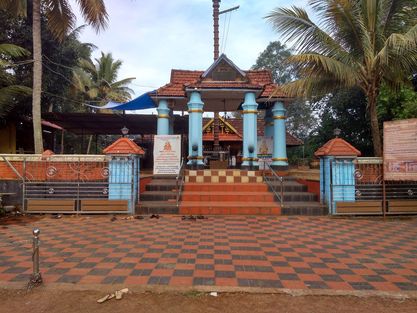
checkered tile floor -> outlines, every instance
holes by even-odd
[[[26,282],[31,272],[31,244],[25,240],[29,238],[33,227],[41,228],[41,269],[45,283],[58,282],[84,284],[171,285],[194,286],[201,285],[314,289],[408,291],[417,291],[417,220],[399,221],[332,219],[325,217],[210,217],[205,220],[183,221],[177,216],[165,216],[160,219],[124,220],[110,221],[110,216],[88,217],[67,217],[57,220],[47,217],[25,224],[0,221],[0,281],[11,281]]]
[[[205,170],[186,170],[185,182],[188,183],[258,183],[263,182],[263,177],[261,171],[256,171],[234,170],[212,170],[209,169]]]

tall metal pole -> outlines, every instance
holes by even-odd
[[[213,12],[214,38],[214,61],[216,61],[219,57],[219,15],[220,1],[222,0],[213,0]]]

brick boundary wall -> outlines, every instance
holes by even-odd
[[[40,155],[21,156],[19,155],[4,155],[20,175],[31,181],[76,181],[80,180],[85,181],[102,181],[107,180],[108,170],[108,159],[103,155],[82,156],[68,155],[55,155],[51,157],[45,158]],[[0,180],[21,180],[9,165],[5,162],[3,158],[0,158]],[[24,161],[25,165],[26,169],[24,169]]]

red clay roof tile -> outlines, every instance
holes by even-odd
[[[238,81],[216,81],[202,80],[201,76],[205,72],[201,71],[182,70],[174,69],[171,72],[170,83],[167,84],[159,88],[156,92],[156,96],[177,97],[186,97],[185,87],[194,88],[192,87],[201,88],[232,88],[241,89],[245,88],[254,89],[262,89],[260,97],[265,98],[270,97],[275,90],[277,98],[278,97],[288,97],[282,92],[276,90],[279,87],[273,83],[271,72],[267,70],[253,70],[245,71],[248,80],[240,82]]]
[[[333,138],[317,150],[314,154],[316,157],[323,156],[360,156],[361,154],[362,153],[346,141],[340,138]]]
[[[134,142],[127,138],[120,138],[102,151],[106,154],[133,154],[142,155],[144,154],[144,150]]]

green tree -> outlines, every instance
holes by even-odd
[[[80,59],[78,66],[73,69],[73,89],[74,93],[79,95],[83,101],[94,103],[98,105],[102,104],[103,105],[110,101],[121,102],[125,102],[131,99],[131,95],[135,92],[127,86],[136,78],[131,77],[118,80],[118,74],[122,64],[122,60],[115,60],[111,53],[105,53],[101,52],[101,57],[95,60],[95,64],[90,59]]]
[[[47,21],[46,17],[43,13],[41,17],[42,29],[42,55],[43,61],[41,108],[43,112],[47,111],[62,112],[84,112],[88,109],[77,99],[72,99],[72,95],[70,91],[73,68],[78,65],[78,59],[83,58],[90,59],[92,51],[97,48],[93,44],[79,42],[78,37],[85,26],[81,26],[70,32],[62,42],[57,41],[47,27]],[[31,27],[30,18],[22,18],[14,16],[5,11],[0,10],[0,29],[4,30],[0,34],[0,42],[8,42],[22,47],[30,52],[32,50]],[[33,63],[30,57],[23,57],[13,57],[14,63],[13,70],[14,78],[21,85],[28,86],[32,86],[32,77]],[[20,120],[31,115],[32,97],[18,97],[16,101],[14,108],[8,115],[8,120]],[[28,11],[28,16],[31,16],[31,9],[29,6]]]
[[[16,98],[22,96],[26,95],[30,95],[31,89],[23,85],[17,84],[16,80],[16,76],[13,70],[16,65],[12,58],[25,56],[29,55],[29,51],[21,47],[11,44],[0,44],[0,121],[2,121],[13,108],[16,104]]]
[[[288,49],[278,41],[270,42],[266,49],[260,54],[252,68],[254,70],[266,69],[271,71],[274,83],[280,85],[288,83],[296,79],[295,71],[291,65],[284,61],[292,55],[291,50]],[[317,122],[313,115],[313,111],[310,103],[300,99],[296,99],[295,101],[287,105],[287,130],[294,135],[303,140],[307,138],[311,130],[316,126]]]
[[[48,28],[57,39],[63,40],[68,32],[75,27],[75,16],[71,9],[70,0],[0,0],[0,9],[4,9],[18,15],[27,16],[27,2],[32,3],[32,24],[33,64],[33,83],[32,106],[32,113],[34,136],[34,141],[35,153],[43,153],[43,148],[41,118],[41,103],[42,81],[42,52],[41,29],[41,12],[43,11],[47,18],[47,22]],[[77,2],[81,8],[81,12],[87,23],[93,26],[97,31],[106,26],[107,20],[107,13],[103,0],[78,0]]]
[[[73,89],[72,87],[73,96],[84,102],[96,105],[103,105],[110,101],[121,102],[125,102],[131,99],[133,92],[134,91],[127,86],[136,78],[132,77],[118,80],[118,74],[122,64],[122,60],[115,60],[110,52],[106,54],[102,52],[101,57],[95,60],[95,64],[89,59],[81,58],[77,67],[73,68]],[[92,142],[92,136],[90,136],[86,153],[88,154],[90,150]]]
[[[355,147],[362,152],[362,156],[370,156],[373,152],[373,147],[371,139],[371,130],[369,120],[369,115],[366,109],[366,97],[364,93],[361,89],[356,87],[346,90],[338,90],[333,93],[326,96],[316,103],[320,124],[313,132],[306,145],[309,149],[308,153],[311,157],[315,150],[326,143],[330,139],[334,138],[334,129],[339,128],[341,131],[341,137],[345,139]]]
[[[252,68],[254,70],[266,69],[271,71],[274,82],[279,85],[287,83],[295,79],[295,72],[290,64],[285,63],[285,60],[292,55],[292,52],[284,45],[279,41],[274,41],[269,43],[265,50],[259,55],[254,66],[253,64]]]
[[[299,54],[290,57],[287,61],[296,68],[301,79],[287,84],[284,89],[289,95],[323,95],[339,89],[358,87],[364,92],[367,100],[366,106],[369,113],[372,132],[372,137],[375,156],[382,156],[382,144],[377,109],[377,100],[380,93],[381,84],[385,83],[390,89],[397,89],[402,85],[408,83],[408,79],[417,65],[417,26],[416,22],[417,8],[415,0],[309,0],[310,6],[322,23],[318,25],[311,20],[305,9],[297,7],[275,9],[266,17],[273,25],[276,31],[282,34],[285,40],[292,42]]]
[[[384,120],[400,119],[417,118],[417,92],[413,88],[404,86],[397,92],[393,92],[389,90],[386,86],[382,86],[381,91],[379,95],[378,102],[378,110],[380,118]]]

